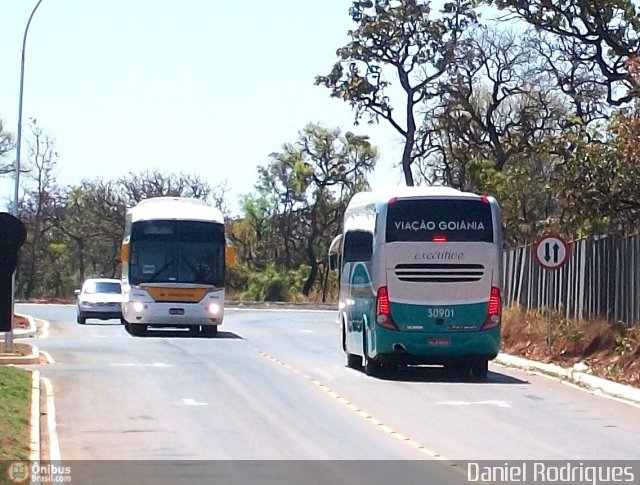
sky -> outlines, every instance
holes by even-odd
[[[328,74],[336,59],[336,49],[348,43],[347,31],[355,25],[347,13],[352,0],[226,0],[43,0],[32,20],[27,37],[23,106],[23,135],[29,118],[36,118],[41,129],[54,139],[58,155],[56,180],[62,187],[98,178],[110,180],[133,173],[156,170],[165,173],[196,174],[213,186],[226,182],[229,189],[228,204],[235,215],[239,213],[238,197],[252,192],[257,179],[256,166],[269,164],[269,154],[296,140],[298,131],[311,122],[369,135],[381,153],[375,173],[368,179],[374,188],[404,181],[399,167],[402,140],[388,124],[353,126],[353,112],[347,103],[331,98],[329,89],[314,85],[315,75]],[[0,117],[8,131],[17,134],[21,48],[24,30],[36,0],[0,0]],[[14,180],[10,177],[0,179],[0,206],[5,209],[13,198]],[[26,150],[24,135],[22,157],[24,161]]]

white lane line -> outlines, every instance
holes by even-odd
[[[445,401],[436,403],[436,404],[443,405],[460,406],[483,405],[491,405],[496,406],[502,408],[510,408],[511,404],[505,401],[491,400],[487,401]]]
[[[209,403],[199,402],[194,399],[190,398],[183,398],[181,403],[179,404],[183,404],[189,406],[207,406],[208,404]]]
[[[53,386],[48,378],[42,378],[45,390],[46,396],[47,422],[49,441],[49,449],[50,461],[61,461],[61,456],[57,432],[56,415],[53,390]]]
[[[134,367],[144,367],[163,368],[167,368],[174,367],[173,365],[159,362],[155,362],[157,363],[116,363],[110,364],[111,366]]]
[[[317,313],[334,313],[338,310],[311,309],[298,308],[257,308],[243,308],[225,307],[225,313],[242,312],[294,312]]]

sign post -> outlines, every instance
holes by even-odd
[[[535,241],[532,249],[535,263],[547,271],[546,279],[547,287],[548,326],[547,343],[550,352],[551,347],[551,330],[552,326],[551,321],[551,277],[550,273],[565,265],[568,261],[570,254],[570,247],[564,238],[556,234],[544,234]]]

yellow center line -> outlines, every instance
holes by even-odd
[[[411,438],[395,430],[374,417],[330,388],[326,385],[316,379],[296,370],[289,365],[270,355],[262,351],[258,351],[260,355],[277,364],[296,373],[315,386],[365,420],[379,429],[416,449],[430,458],[445,462],[462,473],[466,475],[466,471],[461,469],[453,460],[448,459]]]

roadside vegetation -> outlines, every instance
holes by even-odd
[[[29,460],[29,438],[30,434],[29,423],[29,417],[31,397],[31,377],[29,371],[9,366],[0,366],[0,461]]]
[[[532,311],[526,312],[517,307],[506,308],[503,315],[502,345],[501,352],[541,362],[554,363],[567,368],[575,367],[583,372],[624,384],[640,388],[640,327],[636,325],[615,324],[602,320],[580,321],[567,320],[557,313],[552,313],[550,321],[547,312]]]

